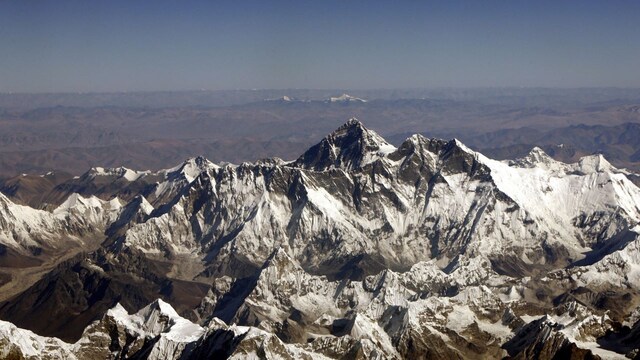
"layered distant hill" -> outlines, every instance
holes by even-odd
[[[292,159],[347,118],[354,116],[367,119],[368,125],[397,145],[412,133],[449,138],[457,137],[473,148],[499,158],[523,155],[533,146],[540,146],[558,160],[573,161],[584,155],[603,153],[615,166],[639,169],[638,125],[640,121],[640,91],[629,89],[450,89],[411,90],[348,91],[342,90],[269,90],[86,94],[0,94],[0,177],[11,177],[22,174],[41,175],[53,170],[79,175],[96,164],[114,167],[121,166],[159,170],[196,155],[202,155],[215,162],[224,161],[239,163],[269,157]]]

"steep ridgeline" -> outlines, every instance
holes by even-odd
[[[192,158],[176,168],[156,172],[96,168],[81,177],[56,186],[44,199],[68,199],[52,211],[36,210],[0,197],[0,260],[18,256],[33,262],[49,253],[61,239],[86,242],[83,230],[88,226],[101,234],[102,245],[61,261],[0,307],[0,335],[0,354],[31,354],[35,345],[66,355],[87,358],[109,343],[108,357],[137,356],[155,358],[221,356],[364,358],[464,358],[495,357],[538,358],[565,356],[614,358],[637,354],[640,311],[640,191],[627,177],[631,174],[613,167],[600,155],[585,157],[573,165],[557,162],[535,147],[526,158],[498,162],[473,151],[456,140],[446,141],[413,135],[396,148],[353,118],[291,163],[275,159],[237,165],[216,165],[203,158]],[[150,308],[164,308],[164,327],[144,325]],[[7,260],[1,269],[12,276],[4,286],[22,282]],[[34,254],[33,245],[44,250]]]

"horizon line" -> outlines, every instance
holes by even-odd
[[[435,86],[433,87],[400,87],[352,88],[311,88],[296,87],[278,88],[239,88],[217,89],[174,89],[152,90],[119,90],[97,91],[36,91],[32,92],[28,91],[0,91],[0,95],[83,95],[106,94],[130,94],[153,93],[181,93],[204,92],[246,92],[269,91],[386,91],[409,90],[473,90],[506,89],[529,90],[537,89],[546,90],[594,90],[598,89],[623,90],[640,90],[640,86],[583,86],[573,87],[569,86],[565,87],[555,86],[452,86]]]

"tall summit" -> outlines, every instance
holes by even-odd
[[[347,170],[352,170],[363,166],[374,161],[380,157],[396,150],[394,146],[390,144],[375,132],[366,128],[360,121],[355,118],[351,119],[323,139],[317,144],[309,149],[293,163],[293,166],[319,171],[336,168]]]

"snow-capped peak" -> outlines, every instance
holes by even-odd
[[[511,161],[510,164],[512,166],[525,167],[530,168],[543,166],[551,170],[556,169],[562,167],[560,163],[551,157],[541,148],[536,146],[530,150],[530,151],[525,157]]]
[[[527,158],[534,162],[538,163],[541,162],[546,162],[550,159],[552,160],[551,158],[544,150],[539,147],[535,146],[530,151],[527,156]]]
[[[107,316],[111,317],[130,331],[136,334],[150,337],[154,337],[160,334],[173,341],[186,342],[196,341],[204,332],[203,328],[180,316],[171,305],[160,299],[158,299],[131,316],[119,303],[107,312]]]
[[[101,208],[105,202],[101,200],[94,196],[86,198],[77,193],[74,193],[69,196],[65,202],[64,202],[53,211],[54,214],[58,214],[67,213],[72,209],[76,209],[80,212],[84,212],[88,209],[93,208]]]
[[[577,169],[583,173],[588,173],[605,172],[610,171],[615,168],[606,160],[602,154],[596,154],[592,155],[583,157],[579,160]]]
[[[374,161],[396,150],[396,148],[381,137],[375,132],[366,128],[362,123],[355,118],[352,118],[326,137],[319,143],[312,147],[293,163],[293,166],[316,170],[325,170],[333,168],[341,168],[347,170],[356,169]]]
[[[277,102],[286,103],[293,102],[297,102],[304,101],[293,97],[292,96],[284,95],[284,96],[276,98],[265,99],[264,101],[271,102]]]
[[[206,172],[218,169],[219,167],[212,162],[205,158],[201,156],[197,156],[189,159],[179,166],[171,169],[165,170],[167,172],[167,176],[171,179],[179,178],[184,177],[189,183],[196,179],[202,172]]]
[[[134,181],[145,175],[150,173],[150,171],[137,171],[130,169],[121,166],[121,167],[114,168],[92,167],[88,172],[83,175],[83,177],[91,178],[102,177],[108,177],[110,176],[124,179],[128,181]]]
[[[368,101],[361,98],[355,97],[345,93],[341,95],[336,97],[331,97],[329,98],[329,102],[335,103],[336,102],[354,102],[365,103]]]
[[[173,308],[167,303],[160,299],[156,300],[136,313],[136,316],[140,317],[144,322],[144,327],[148,332],[157,333],[164,331],[164,327],[172,325],[171,322],[181,318]]]

